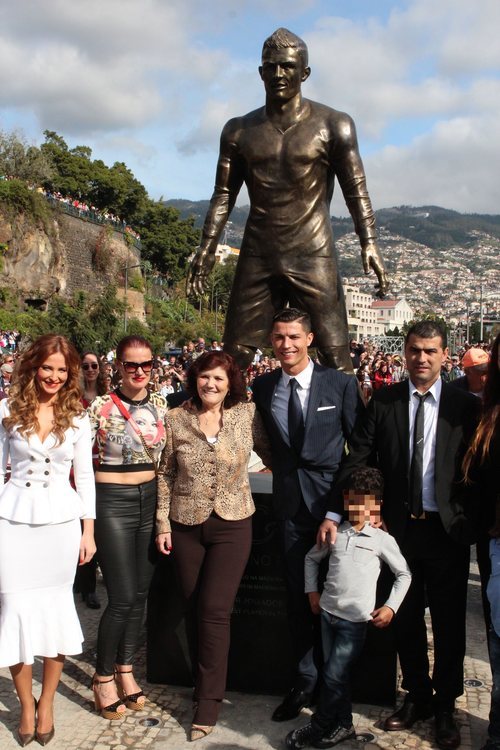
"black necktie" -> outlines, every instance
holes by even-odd
[[[289,382],[290,392],[288,407],[288,429],[290,444],[297,454],[301,453],[304,435],[304,424],[302,407],[300,401],[297,390],[299,384],[295,378],[291,378]]]
[[[419,401],[415,417],[413,436],[413,450],[410,469],[410,481],[409,485],[410,495],[410,504],[411,514],[417,518],[421,516],[423,512],[422,498],[423,476],[424,427],[424,402],[430,394],[428,393],[422,394],[414,393]]]

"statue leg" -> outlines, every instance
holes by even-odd
[[[248,258],[240,253],[227,311],[223,341],[225,351],[235,358],[241,369],[246,369],[253,361],[256,351],[269,344],[269,337],[272,325],[272,319],[275,312],[275,301],[273,295],[270,270],[266,259],[255,257]]]
[[[228,342],[224,341],[224,351],[232,356],[236,361],[239,367],[242,371],[246,370],[252,363],[258,347],[251,347],[233,342]]]
[[[314,338],[312,346],[316,347],[321,364],[350,373],[353,372],[349,349],[347,314],[341,282],[334,257],[323,256],[311,259],[306,256],[302,258],[294,258],[293,267],[289,267],[287,277],[290,304],[306,311],[310,314]]]
[[[353,374],[352,360],[349,354],[348,347],[345,345],[341,346],[328,346],[317,349],[318,353],[318,357],[322,365],[343,371],[349,374]]]

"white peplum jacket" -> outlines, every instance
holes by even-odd
[[[59,444],[55,435],[51,434],[42,442],[37,435],[21,436],[15,428],[9,433],[3,426],[2,419],[9,414],[8,399],[4,399],[0,404],[0,518],[20,523],[34,525],[62,523],[77,518],[95,518],[95,485],[92,461],[90,422],[87,413],[74,419],[73,426],[65,431],[65,441]],[[3,485],[5,474],[9,461],[12,467],[10,480]],[[75,491],[70,482],[70,469],[74,468]]]

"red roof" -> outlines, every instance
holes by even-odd
[[[372,302],[372,308],[392,308],[396,306],[396,305],[401,301],[397,299],[393,299],[391,300],[376,300]]]

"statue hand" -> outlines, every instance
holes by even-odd
[[[206,286],[207,279],[215,263],[215,255],[200,247],[197,251],[192,261],[188,275],[186,285],[186,292],[187,296],[201,296]]]
[[[369,274],[371,269],[373,269],[378,279],[377,290],[376,295],[382,299],[387,293],[389,286],[383,260],[378,247],[376,240],[372,239],[366,242],[362,247],[362,261],[365,274]]]

